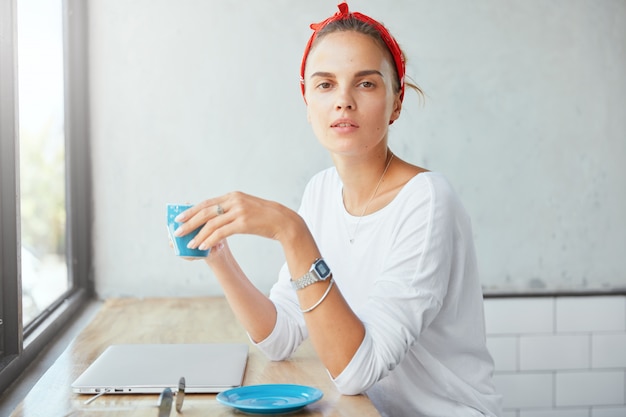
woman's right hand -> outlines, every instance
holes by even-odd
[[[240,192],[233,192],[222,196],[205,200],[180,214],[175,220],[183,224],[174,232],[175,236],[183,236],[199,227],[202,229],[190,243],[188,247],[204,250],[214,247],[229,237],[236,234],[245,234],[254,235],[280,241],[284,244],[291,230],[291,226],[297,228],[303,226],[303,222],[298,214],[292,210],[278,203],[256,197]]]

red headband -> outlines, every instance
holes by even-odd
[[[302,92],[303,96],[305,92],[304,81],[304,74],[306,61],[312,45],[319,32],[330,23],[352,17],[358,20],[369,24],[375,28],[385,43],[393,58],[398,75],[400,86],[400,100],[402,101],[404,93],[405,63],[400,47],[394,38],[382,24],[375,20],[367,16],[357,12],[349,12],[347,3],[344,2],[338,5],[339,11],[327,19],[319,23],[313,23],[310,26],[314,31],[307,44],[304,53],[301,65],[300,78]]]

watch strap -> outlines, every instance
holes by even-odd
[[[308,286],[317,282],[326,280],[330,275],[330,271],[327,266],[325,262],[322,258],[318,258],[313,262],[309,271],[301,277],[295,280],[292,280],[292,285],[295,290],[300,290]],[[318,266],[322,266],[323,273],[322,271],[323,277],[318,273]]]
[[[316,282],[321,281],[315,271],[311,270],[301,277],[296,280],[292,281],[292,285],[295,290],[300,290]]]

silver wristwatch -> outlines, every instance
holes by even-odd
[[[317,258],[313,263],[309,271],[303,276],[297,279],[292,281],[292,285],[295,290],[299,290],[304,288],[316,282],[321,281],[325,281],[331,274],[330,269],[326,263],[322,258]]]

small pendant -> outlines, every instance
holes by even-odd
[[[354,243],[354,238],[352,238],[348,241],[352,244]]]

